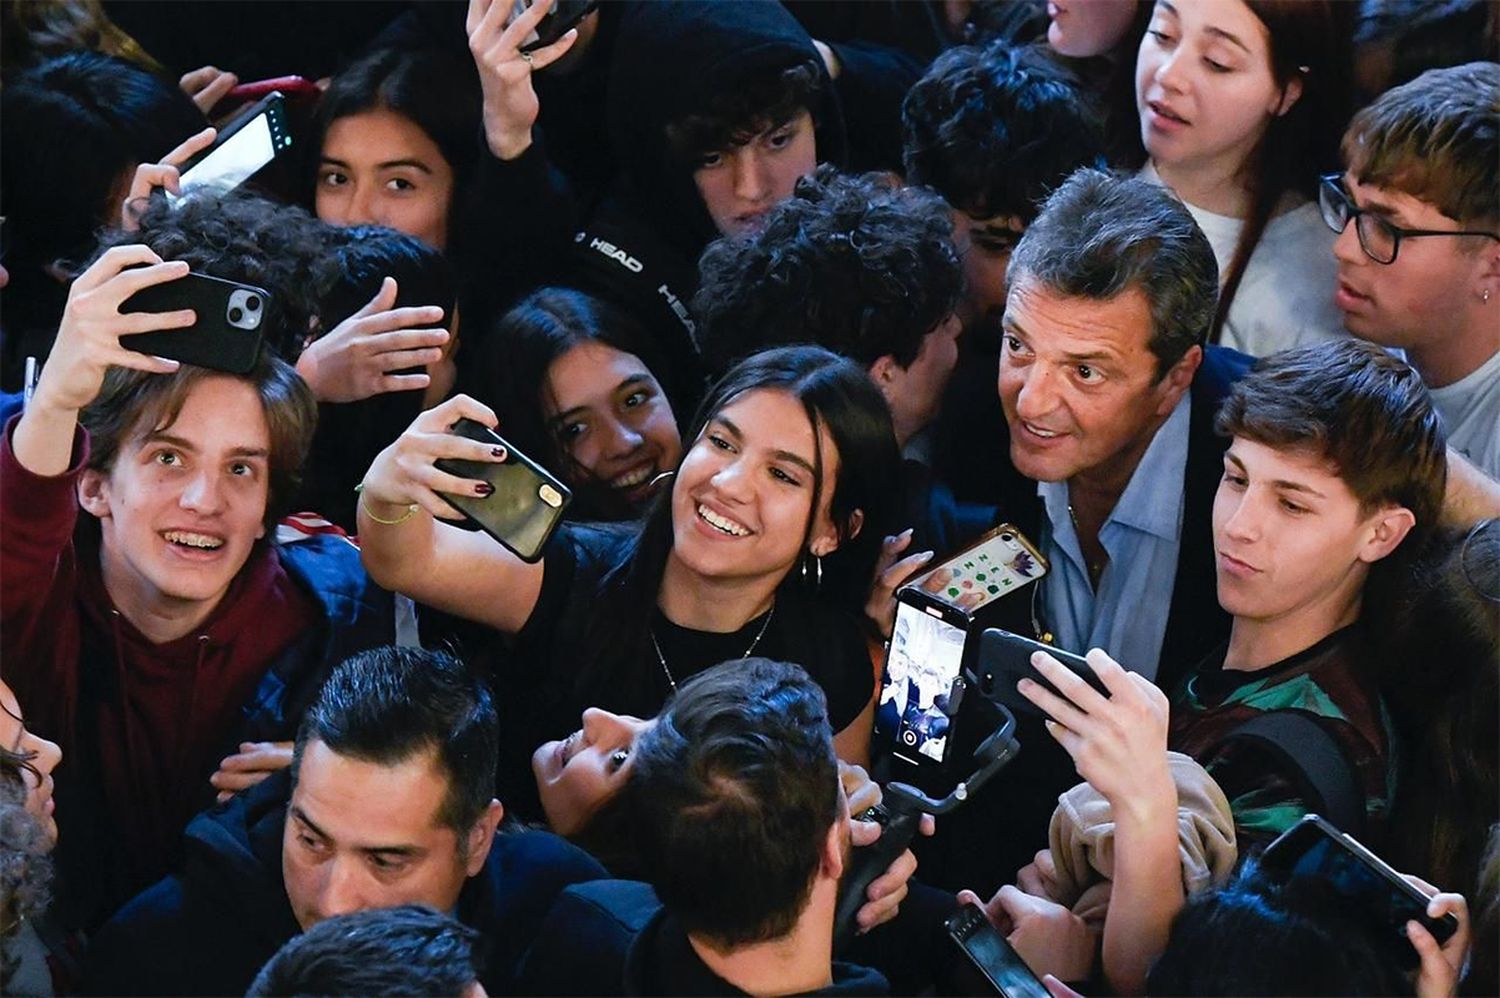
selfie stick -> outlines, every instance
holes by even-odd
[[[856,915],[864,903],[869,885],[887,870],[891,864],[907,848],[917,831],[923,814],[942,815],[955,810],[1014,758],[1020,747],[1014,736],[1015,719],[1008,709],[996,703],[1004,718],[1000,727],[981,743],[973,755],[980,768],[940,800],[934,800],[909,784],[893,782],[885,786],[882,804],[871,809],[873,818],[883,825],[882,833],[875,843],[854,850],[850,868],[841,884],[835,919],[835,951],[845,946],[857,931]]]

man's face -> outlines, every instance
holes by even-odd
[[[118,453],[110,472],[86,471],[79,485],[83,507],[101,520],[103,574],[111,597],[128,618],[138,622],[157,612],[182,617],[184,609],[212,612],[247,559],[256,541],[263,536],[269,484],[270,436],[262,405],[253,386],[239,379],[215,376],[193,385],[176,419],[166,427],[136,426]]]
[[[1324,456],[1302,449],[1281,449],[1237,436],[1224,457],[1224,473],[1216,496],[1212,516],[1216,556],[1218,601],[1234,617],[1287,625],[1325,607],[1335,616],[1357,596],[1366,577],[1368,564],[1389,552],[1374,528],[1383,511],[1363,512],[1359,501]]]
[[[771,208],[792,194],[797,180],[814,172],[817,162],[815,131],[811,114],[804,110],[783,124],[765,129],[745,144],[706,154],[693,173],[694,182],[717,229],[723,235],[738,236],[758,229]]]
[[[1491,242],[1476,252],[1471,240],[1460,238],[1417,238],[1401,240],[1396,259],[1388,265],[1372,261],[1359,246],[1357,226],[1352,220],[1333,245],[1338,267],[1338,284],[1334,298],[1350,333],[1385,346],[1421,349],[1424,344],[1442,342],[1459,333],[1454,322],[1465,311],[1457,307],[1473,296],[1487,267],[1493,267],[1496,253]],[[1399,227],[1444,231],[1466,228],[1434,206],[1397,190],[1359,183],[1351,173],[1345,173],[1344,185],[1356,207],[1382,216]]]
[[[1018,472],[1040,481],[1062,481],[1081,475],[1101,481],[1127,481],[1157,429],[1187,390],[1202,354],[1196,345],[1159,380],[1156,375],[1157,359],[1148,347],[1153,322],[1144,293],[1133,288],[1108,301],[1069,298],[1024,278],[1010,291],[1004,316],[999,392],[1011,435],[1010,457]]]
[[[284,886],[295,916],[304,930],[333,915],[405,904],[424,904],[440,911],[452,911],[465,880],[483,868],[501,811],[495,802],[469,835],[462,837],[438,818],[450,781],[431,749],[390,766],[341,756],[315,738],[305,746],[285,823],[282,852]]]
[[[959,307],[959,313],[965,328],[972,328],[987,317],[998,317],[1004,309],[1006,300],[1006,272],[1012,251],[1025,229],[1019,217],[1005,216],[977,219],[960,210],[950,208],[954,229],[954,243],[963,261],[965,276],[965,291]]]

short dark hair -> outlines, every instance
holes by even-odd
[[[800,179],[793,196],[772,209],[759,233],[721,238],[709,246],[699,261],[700,284],[692,306],[698,325],[700,343],[711,368],[722,371],[738,359],[767,347],[811,341],[867,366],[887,354],[904,368],[916,359],[924,338],[951,314],[962,288],[963,268],[951,239],[953,225],[943,202],[927,190],[895,184],[885,174],[842,175],[826,164],[814,177]]]
[[[1218,268],[1211,245],[1181,201],[1162,186],[1140,178],[1114,175],[1085,167],[1075,172],[1047,199],[1040,214],[1028,228],[1012,254],[1006,277],[1011,290],[1030,283],[1068,297],[1107,301],[1132,290],[1140,290],[1149,304],[1153,328],[1148,346],[1157,359],[1157,373],[1160,378],[1194,346],[1203,344],[1213,320],[1218,292]]]
[[[246,993],[251,997],[340,995],[441,996],[459,998],[470,990],[480,974],[476,951],[483,945],[480,933],[452,917],[422,905],[405,905],[361,911],[326,918],[286,943],[263,967]]]
[[[331,262],[321,273],[326,285],[319,289],[318,318],[322,333],[329,331],[363,307],[378,293],[385,277],[395,278],[398,286],[397,307],[434,305],[444,308],[443,324],[451,325],[457,291],[451,265],[445,255],[414,236],[384,226],[365,224],[344,227],[320,226]]]
[[[809,61],[749,74],[736,86],[724,88],[713,93],[702,107],[666,124],[666,137],[675,155],[685,161],[709,153],[745,144],[760,132],[789,122],[804,110],[815,115],[820,102],[822,75],[816,65]]]
[[[1275,448],[1304,448],[1327,459],[1367,513],[1389,503],[1412,511],[1417,523],[1402,545],[1413,551],[1436,526],[1446,483],[1446,433],[1419,374],[1406,363],[1369,342],[1348,338],[1286,350],[1260,360],[1248,375],[1234,385],[1217,416],[1216,429],[1225,436],[1241,437]]]
[[[270,440],[268,498],[263,522],[272,533],[276,522],[289,513],[300,488],[303,469],[316,428],[318,409],[310,389],[291,366],[262,349],[252,369],[244,375],[234,375],[184,364],[168,375],[112,366],[107,372],[100,393],[80,414],[80,422],[90,434],[90,450],[85,467],[106,473],[111,471],[122,447],[154,431],[165,430],[175,422],[193,389],[207,378],[226,377],[245,382],[256,391],[267,423]]]
[[[1467,225],[1500,225],[1500,98],[1500,63],[1476,62],[1460,66],[1429,70],[1409,82],[1390,90],[1354,116],[1343,139],[1343,154],[1349,170],[1360,183],[1395,189],[1431,204],[1447,216]]]
[[[1147,993],[1166,995],[1329,994],[1390,995],[1410,994],[1411,988],[1394,956],[1396,944],[1387,926],[1377,923],[1372,913],[1340,896],[1321,878],[1295,877],[1283,883],[1266,876],[1251,858],[1228,885],[1190,898],[1174,920],[1166,947],[1147,977]]]
[[[448,788],[436,819],[459,833],[460,844],[485,812],[495,793],[499,737],[499,720],[487,685],[460,661],[446,654],[411,647],[383,646],[356,654],[335,667],[302,721],[295,743],[292,777],[295,782],[308,741],[320,741],[336,754],[380,765],[393,766],[430,751],[448,779]]]
[[[1027,224],[1036,216],[1040,202],[1079,166],[1104,166],[1105,144],[1100,118],[1075,78],[1041,46],[1018,47],[998,41],[982,49],[971,45],[952,49],[939,56],[906,95],[902,107],[906,180],[934,188],[952,207],[977,219],[1014,215]]]
[[[25,921],[45,913],[50,904],[53,868],[50,856],[51,842],[41,822],[24,808],[27,794],[19,768],[12,771],[8,760],[0,763],[0,954],[7,958],[0,961],[0,986],[8,986],[16,968],[5,946],[18,932]]]
[[[242,187],[230,191],[197,190],[172,204],[156,193],[138,213],[138,231],[110,230],[102,236],[96,257],[115,245],[146,244],[165,261],[185,260],[194,272],[257,286],[270,294],[262,329],[267,347],[288,361],[295,361],[318,313],[317,290],[330,284],[330,269],[336,265],[326,250],[322,225],[301,208],[279,203]]]
[[[840,814],[840,786],[824,694],[800,667],[756,657],[722,664],[689,680],[658,718],[658,723],[637,741],[632,782],[644,856],[660,899],[687,929],[728,948],[780,938],[792,929],[805,906],[829,830]]]

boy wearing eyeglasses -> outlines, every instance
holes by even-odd
[[[1500,63],[1479,62],[1432,71],[1389,91],[1354,117],[1343,139],[1344,175],[1324,178],[1319,196],[1323,218],[1340,235],[1334,249],[1339,271],[1335,300],[1350,333],[1389,347],[1399,347],[1422,376],[1445,423],[1450,443],[1492,477],[1500,477],[1500,96]]]

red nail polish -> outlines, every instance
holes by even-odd
[[[477,495],[484,496],[488,496],[492,494],[494,490],[493,486],[488,483],[481,483],[474,488]]]

